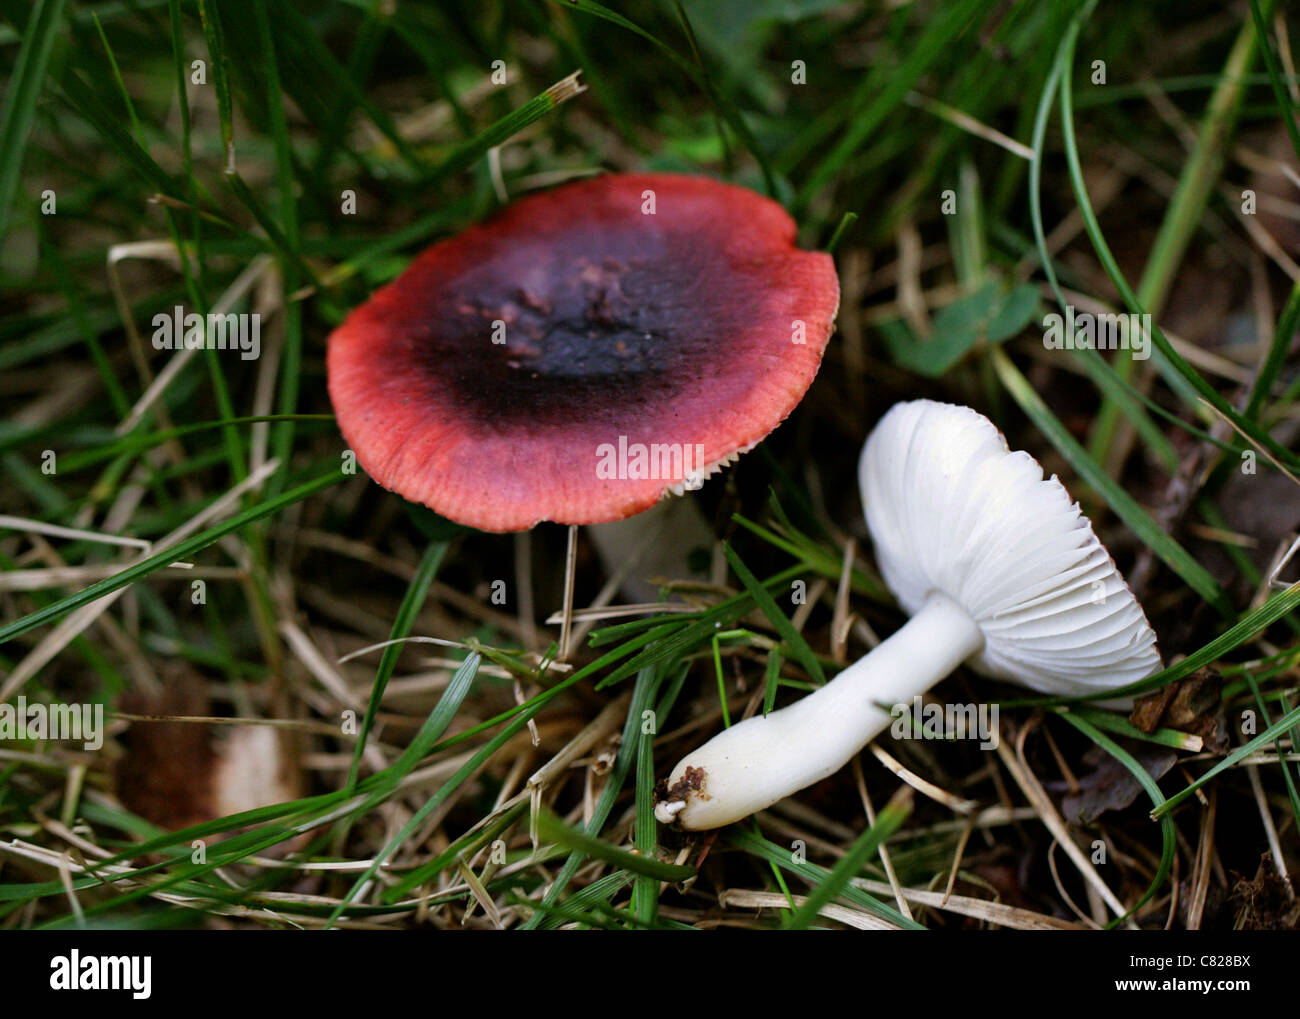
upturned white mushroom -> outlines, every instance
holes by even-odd
[[[655,813],[661,821],[694,830],[716,828],[746,816],[836,772],[891,723],[892,705],[907,705],[964,662],[980,672],[1052,695],[1075,696],[1119,688],[1152,675],[1162,666],[1153,633],[1142,610],[1078,506],[1055,476],[1048,479],[1030,454],[1010,450],[994,424],[970,408],[922,400],[893,406],[868,438],[858,465],[862,497],[880,571],[910,619],[905,626],[818,691],[766,716],[754,716],[723,731],[677,764]]]

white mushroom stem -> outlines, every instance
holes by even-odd
[[[941,592],[933,592],[922,607],[902,628],[819,690],[765,716],[755,716],[728,728],[677,764],[668,781],[670,797],[656,806],[656,815],[664,824],[675,820],[685,829],[700,830],[716,828],[754,813],[838,771],[892,722],[891,706],[910,703],[984,647],[984,636],[975,621],[956,601]]]

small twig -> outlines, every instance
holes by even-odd
[[[562,620],[559,653],[558,657],[560,661],[567,661],[569,656],[573,614],[573,605],[576,564],[576,553],[578,529],[576,525],[569,525],[568,536],[563,601],[563,616]]]

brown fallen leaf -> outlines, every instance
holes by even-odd
[[[174,831],[215,817],[210,777],[217,758],[208,727],[182,722],[150,721],[132,723],[123,740],[127,749],[114,768],[114,785],[119,800],[133,813],[163,828]],[[156,698],[132,691],[121,698],[122,711],[141,716],[190,716],[207,714],[210,708],[200,680],[191,673],[182,673],[169,680]]]
[[[1219,754],[1226,753],[1228,746],[1227,723],[1222,701],[1222,678],[1213,668],[1203,667],[1185,678],[1139,699],[1129,717],[1130,722],[1145,733],[1151,733],[1161,726],[1200,736],[1205,750]]]
[[[1080,777],[1077,789],[1064,796],[1061,802],[1061,811],[1066,820],[1073,823],[1090,824],[1107,811],[1127,809],[1143,792],[1143,788],[1128,768],[1100,747],[1093,746],[1085,753],[1083,761],[1094,766],[1094,770]],[[1131,742],[1125,747],[1154,780],[1158,780],[1173,767],[1178,755],[1171,749],[1153,744]]]
[[[180,716],[208,716],[213,713],[201,679],[190,671],[170,675],[161,694],[152,697],[138,693],[125,694],[120,701],[123,712],[148,718],[132,722],[122,739],[126,751],[113,768],[115,794],[127,809],[166,830],[176,830],[234,813],[297,798],[300,794],[301,778],[292,741],[273,728],[255,725],[228,727],[201,723],[164,720]]]

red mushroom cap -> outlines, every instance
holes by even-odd
[[[668,491],[692,486],[773,431],[798,403],[817,372],[839,302],[838,282],[830,255],[795,248],[795,224],[777,203],[744,189],[701,178],[677,175],[609,174],[523,198],[492,219],[423,251],[405,272],[352,312],[328,340],[328,383],[340,429],[363,467],[378,483],[457,522],[487,531],[524,530],[543,520],[577,524],[619,520],[647,509]]]

